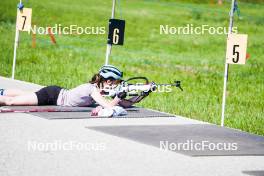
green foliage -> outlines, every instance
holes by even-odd
[[[206,4],[210,3],[214,3],[217,4],[218,0],[158,0],[161,2],[177,2],[192,3],[206,3],[204,4],[208,3]],[[247,3],[264,3],[263,0],[237,0],[238,2]],[[231,0],[223,0],[223,3],[230,3]]]

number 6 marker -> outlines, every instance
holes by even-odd
[[[123,45],[124,41],[125,24],[125,20],[114,19],[110,19],[109,22],[109,27],[108,40],[108,44],[115,45]]]
[[[247,49],[247,40],[248,36],[245,34],[229,34],[227,40],[227,49],[226,56],[228,65],[229,64],[244,64],[246,63],[246,59],[247,53],[246,55]]]

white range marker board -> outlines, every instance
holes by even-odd
[[[30,8],[24,8],[20,10],[18,8],[17,12],[16,27],[15,41],[14,44],[14,54],[13,58],[12,75],[12,79],[14,79],[15,75],[16,60],[17,50],[19,39],[19,31],[28,31],[26,32],[30,33],[31,27],[32,9]]]
[[[17,29],[20,31],[26,31],[30,32],[31,27],[31,23],[32,9],[30,8],[23,8],[23,10],[19,10],[18,8],[17,13]]]
[[[227,48],[226,55],[227,63],[230,64],[245,64],[246,62],[247,44],[248,35],[244,34],[229,34],[227,40]]]

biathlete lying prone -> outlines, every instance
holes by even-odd
[[[129,107],[135,103],[140,101],[149,94],[141,96],[133,97],[125,101],[126,93],[124,92],[119,93],[111,100],[106,99],[102,94],[102,90],[108,87],[112,87],[120,84],[122,80],[123,74],[119,69],[114,66],[110,65],[104,65],[99,71],[99,73],[95,74],[89,82],[78,86],[74,88],[69,90],[62,88],[58,86],[48,86],[43,88],[36,92],[26,92],[19,90],[8,90],[0,89],[0,105],[14,106],[19,105],[37,106],[50,105],[64,106],[81,107],[86,107],[94,105],[96,103],[100,106],[96,109],[98,110],[102,108],[111,108],[117,105],[124,107]]]

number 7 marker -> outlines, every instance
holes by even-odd
[[[16,78],[15,77],[15,76],[16,58],[18,45],[19,39],[19,31],[28,31],[28,33],[30,33],[31,27],[31,23],[32,9],[30,8],[24,8],[22,7],[17,10],[16,28],[16,30],[14,46],[13,64],[12,69],[12,79]],[[23,6],[22,1],[23,0],[20,0],[20,4],[18,4]]]
[[[226,56],[228,65],[229,64],[244,64],[246,63],[247,51],[247,40],[248,36],[245,34],[229,34],[227,40],[227,49]]]
[[[21,31],[26,31],[30,32],[31,25],[31,21],[32,9],[30,8],[23,8],[23,10],[17,10],[17,29]]]

